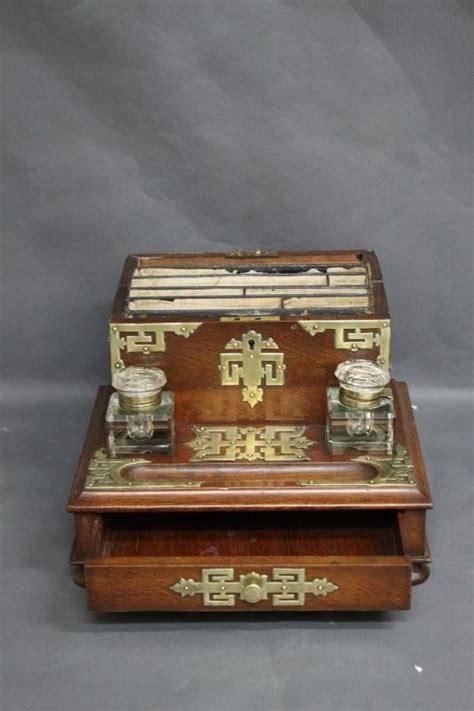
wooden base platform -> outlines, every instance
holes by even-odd
[[[111,460],[105,455],[104,411],[111,390],[100,388],[68,507],[75,517],[76,535],[70,562],[76,569],[76,581],[85,585],[89,609],[99,611],[159,610],[190,611],[296,611],[409,609],[412,585],[426,580],[430,560],[425,535],[425,512],[432,504],[406,387],[393,382],[397,412],[396,437],[398,456],[374,458],[354,451],[333,458],[324,452],[322,422],[299,423],[309,444],[304,452],[305,461],[194,461],[193,425],[178,422],[175,454],[144,456],[141,461]]]

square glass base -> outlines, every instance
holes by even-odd
[[[327,402],[328,408],[326,426],[326,448],[330,454],[344,454],[349,448],[359,451],[391,454],[393,450],[393,421],[395,417],[391,390],[387,388],[378,406],[371,410],[361,410],[348,407],[339,401],[339,387],[330,387],[327,391]]]
[[[113,393],[110,398],[106,415],[107,447],[110,455],[125,454],[168,453],[172,451],[174,442],[174,393],[165,390],[161,395],[161,403],[157,408],[149,412],[134,414],[123,412],[120,407],[117,393]]]

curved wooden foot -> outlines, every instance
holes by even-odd
[[[428,563],[412,563],[412,570],[411,581],[412,585],[417,585],[421,584],[427,580],[430,574],[430,569]]]

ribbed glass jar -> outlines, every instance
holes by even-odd
[[[135,366],[131,366],[114,373],[111,384],[118,390],[111,395],[106,415],[107,443],[109,452],[113,457],[117,454],[157,452],[166,453],[172,450],[174,434],[174,397],[171,392],[161,390],[166,382],[166,375],[161,369]]]
[[[327,397],[326,445],[330,454],[342,454],[349,448],[358,450],[391,454],[393,449],[393,421],[395,417],[391,389],[386,387],[390,380],[389,373],[373,361],[358,359],[342,363],[337,367],[335,374],[339,381],[339,387],[328,387]]]

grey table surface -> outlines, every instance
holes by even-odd
[[[2,495],[1,710],[6,711],[313,711],[466,711],[473,706],[472,487],[472,295],[471,96],[472,61],[469,0],[85,0],[5,0],[1,3],[3,59],[1,302],[2,399],[1,404]],[[64,508],[97,383],[108,382],[105,321],[123,259],[129,252],[254,249],[376,249],[381,261],[393,315],[393,376],[409,383],[436,505],[428,517],[433,563],[430,580],[414,590],[413,609],[404,613],[243,616],[93,615],[85,610],[83,591],[72,583],[67,564],[73,525]]]

